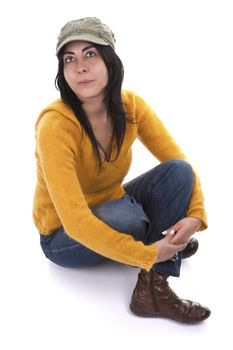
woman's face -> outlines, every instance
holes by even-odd
[[[94,98],[99,97],[103,100],[104,94],[104,89],[107,84],[108,80],[108,73],[107,68],[102,58],[99,54],[97,50],[92,43],[87,42],[83,41],[74,41],[66,45],[63,56],[64,68],[64,76],[68,84],[72,90],[76,95],[82,102],[87,102]]]

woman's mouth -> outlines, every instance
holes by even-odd
[[[95,80],[85,80],[87,79],[80,81],[78,83],[79,85],[83,85],[84,86],[89,84],[93,82]]]

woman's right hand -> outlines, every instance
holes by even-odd
[[[152,246],[156,246],[157,250],[157,258],[156,263],[157,263],[168,260],[174,257],[177,252],[184,250],[187,244],[188,243],[176,244],[172,244],[171,241],[173,239],[174,235],[174,233],[168,233],[165,237],[158,241],[155,241],[157,242],[151,244]]]

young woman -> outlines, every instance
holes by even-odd
[[[131,311],[140,316],[167,317],[180,322],[190,323],[204,320],[211,314],[209,309],[197,303],[179,298],[170,288],[167,281],[168,276],[179,276],[182,258],[186,258],[194,254],[198,247],[198,241],[190,237],[197,231],[206,229],[207,225],[202,192],[198,176],[187,161],[181,150],[158,117],[143,99],[132,92],[122,90],[123,66],[115,51],[115,40],[113,32],[96,17],[88,17],[68,22],[61,30],[57,44],[58,70],[56,81],[61,97],[43,110],[36,123],[36,139],[37,181],[34,197],[33,210],[33,218],[40,235],[41,246],[46,257],[56,264],[66,267],[79,267],[95,265],[106,259],[111,259],[140,269],[138,278],[130,304]],[[161,163],[142,175],[123,185],[123,181],[130,167],[131,159],[131,147],[137,137]]]

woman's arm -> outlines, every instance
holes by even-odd
[[[152,109],[147,105],[145,101],[138,96],[135,96],[135,104],[136,118],[139,122],[138,127],[138,138],[157,159],[162,162],[175,158],[187,160],[185,155],[172,136]],[[207,228],[207,223],[206,212],[204,206],[204,196],[201,188],[201,184],[198,175],[193,167],[195,177],[194,180],[194,184],[187,215],[189,217],[195,218],[200,220],[201,224],[198,229],[200,231]]]

